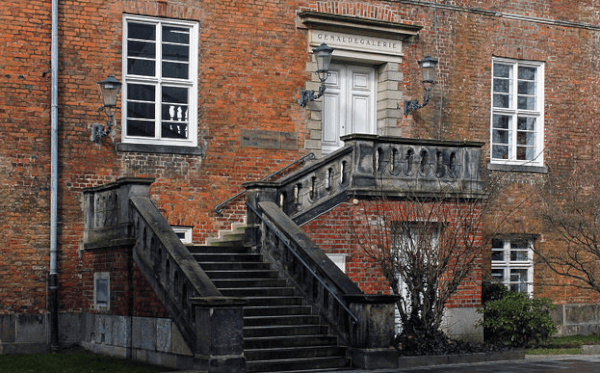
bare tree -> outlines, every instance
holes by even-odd
[[[441,182],[437,192],[425,194],[410,192],[399,198],[386,197],[363,201],[355,208],[350,229],[353,239],[382,272],[393,294],[400,296],[397,303],[402,325],[402,333],[424,339],[439,338],[445,306],[467,281],[481,282],[482,270],[482,217],[487,205],[487,193],[467,194]]]
[[[536,249],[537,258],[546,264],[551,271],[557,274],[574,280],[569,285],[575,287],[600,292],[600,197],[598,193],[600,186],[599,163],[592,161],[584,163],[579,160],[573,160],[571,164],[566,167],[553,169],[539,186],[540,207],[539,216],[545,225],[546,231],[550,237],[555,238],[557,244],[552,247],[545,245]]]

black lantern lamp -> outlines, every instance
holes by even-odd
[[[435,84],[434,80],[436,71],[436,67],[438,60],[430,56],[426,56],[426,57],[419,61],[418,62],[421,69],[422,77],[422,84],[425,91],[424,99],[422,104],[419,104],[418,100],[404,100],[404,115],[407,115],[411,112],[419,109],[427,105],[430,99],[430,92]]]
[[[97,142],[111,133],[114,121],[114,109],[117,105],[118,97],[122,84],[112,75],[110,75],[102,81],[97,82],[101,96],[103,105],[100,109],[107,115],[108,119],[106,127],[96,124],[93,127],[92,141]]]
[[[316,72],[321,83],[318,94],[315,94],[315,91],[302,89],[300,93],[299,106],[305,107],[308,102],[316,100],[324,94],[326,88],[324,84],[330,74],[329,69],[332,57],[333,49],[323,42],[319,47],[313,49],[313,53],[315,54],[317,63],[317,70]]]

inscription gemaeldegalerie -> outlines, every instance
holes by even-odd
[[[369,36],[364,36],[337,32],[316,30],[310,30],[310,42],[314,45],[319,45],[324,42],[329,46],[335,49],[358,51],[363,52],[379,54],[398,55],[402,55],[402,42],[398,40]]]

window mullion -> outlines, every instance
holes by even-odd
[[[162,76],[162,32],[163,30],[161,21],[157,24],[156,43],[157,44],[156,51],[157,54],[156,59],[156,70],[157,74],[156,103],[155,111],[156,115],[155,129],[156,139],[162,139],[162,83],[163,85]]]

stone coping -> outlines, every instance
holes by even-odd
[[[437,355],[415,356],[400,356],[398,360],[399,364],[399,368],[408,368],[438,365],[467,364],[484,362],[508,360],[525,360],[525,350],[514,350],[514,351],[483,353],[476,353],[456,355]]]

